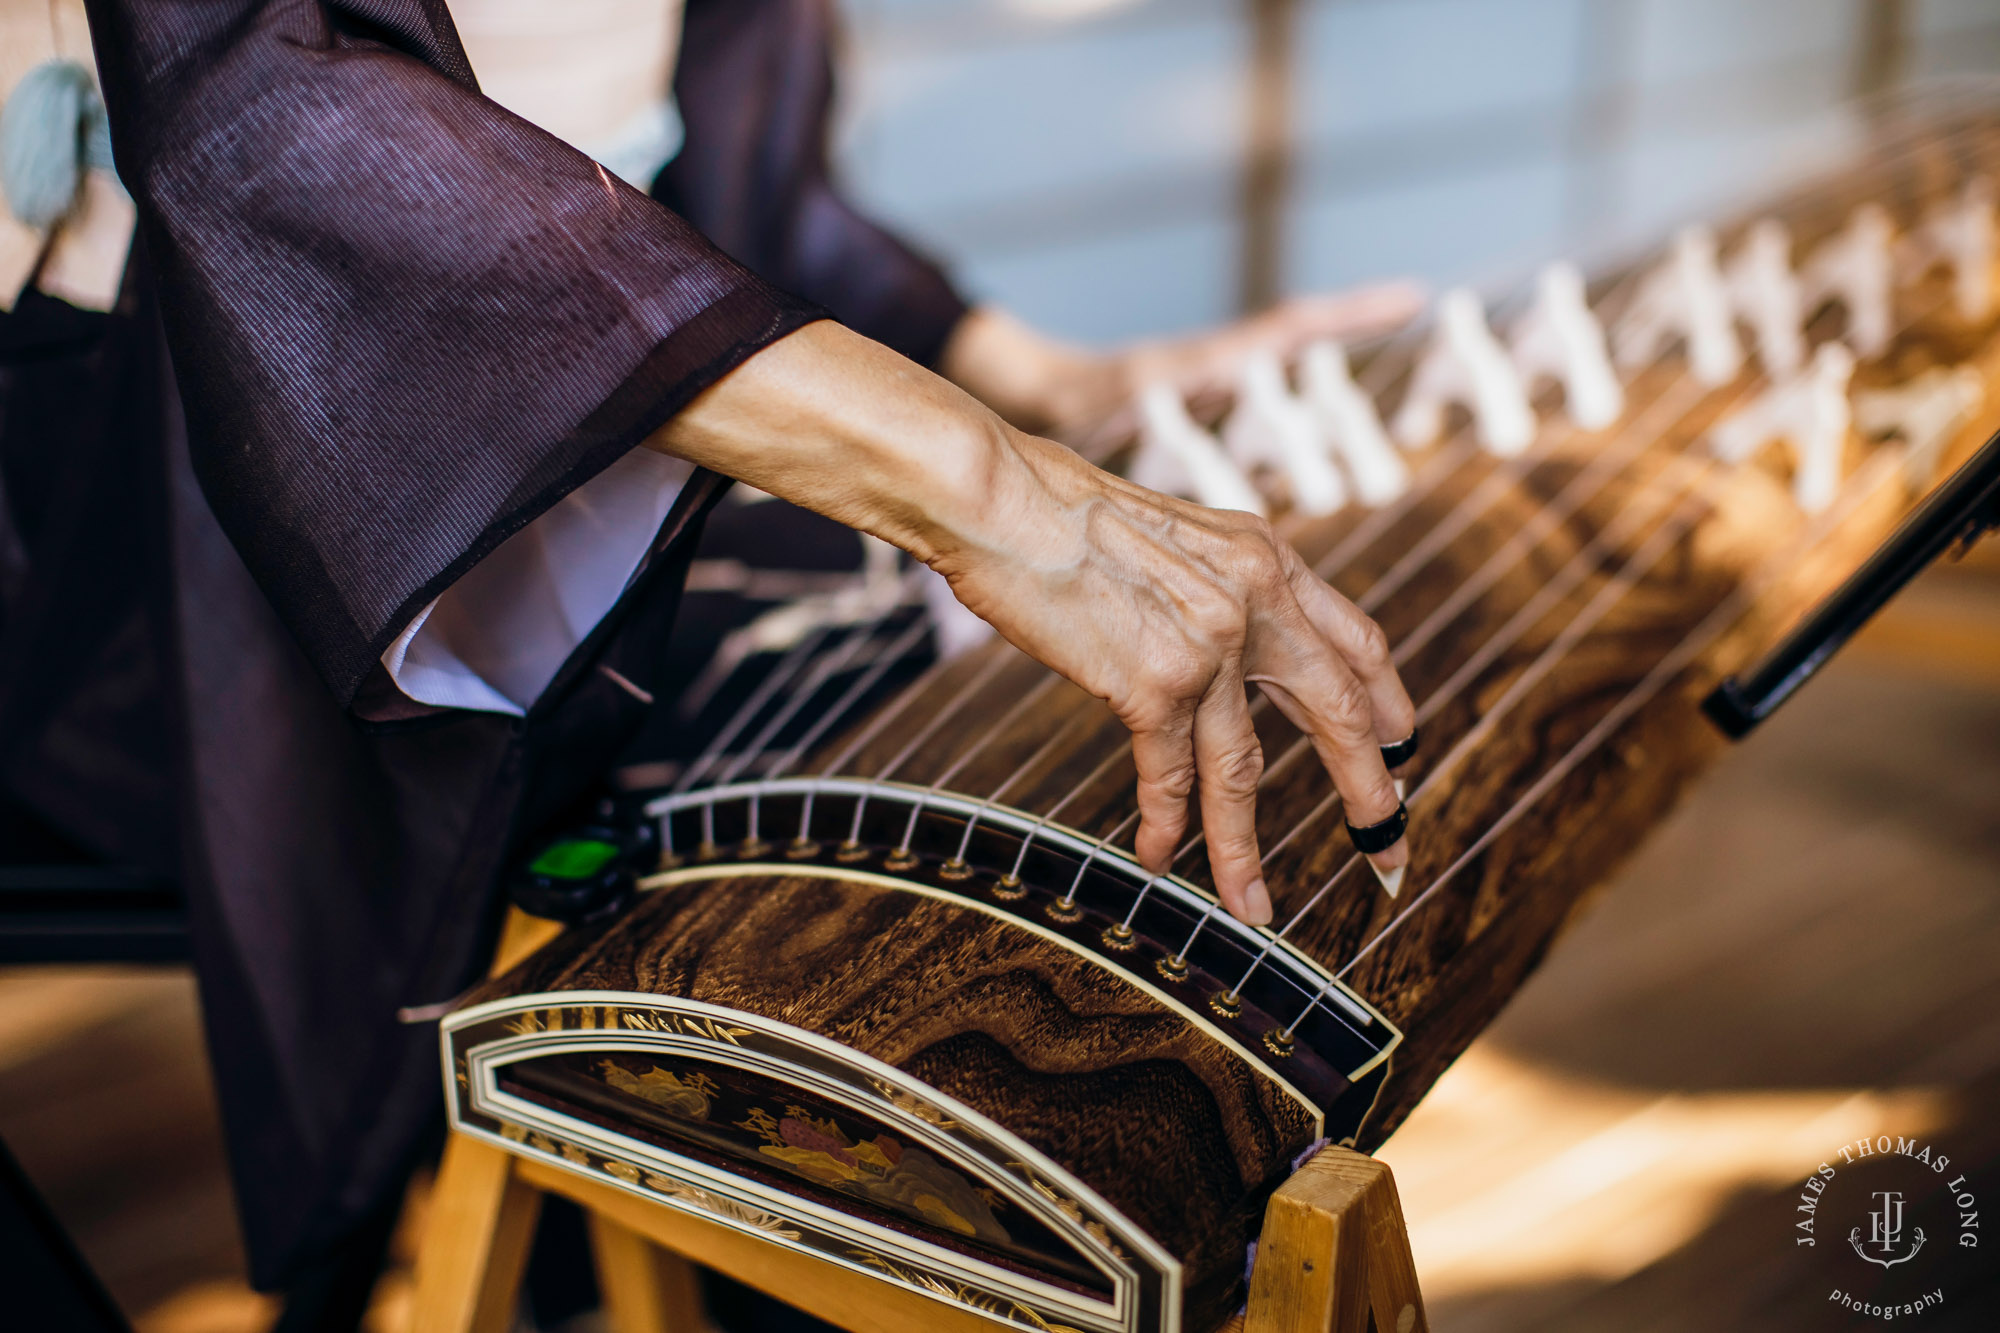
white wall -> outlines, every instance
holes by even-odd
[[[955,263],[966,286],[1073,336],[1100,338],[1211,321],[1233,307],[1236,160],[1240,142],[1246,36],[1235,5],[1208,0],[846,0],[849,22],[842,166],[859,197]]]
[[[1601,256],[1653,240],[1684,219],[1742,204],[1852,156],[1862,123],[1848,105],[1858,61],[1859,0],[1301,0],[1293,57],[1296,144],[1283,265],[1288,290],[1316,290],[1391,274],[1504,286],[1550,255]],[[1241,235],[1238,196],[1248,44],[1244,0],[842,0],[848,23],[840,162],[851,187],[868,205],[950,261],[971,290],[1066,336],[1103,341],[1206,324],[1234,312]],[[1911,0],[1909,70],[1918,76],[2000,70],[2000,4],[1992,0]]]

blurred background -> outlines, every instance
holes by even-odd
[[[2000,7],[1987,0],[996,0],[842,0],[848,27],[839,162],[857,199],[952,263],[967,287],[1057,334],[1095,342],[1209,325],[1282,292],[1312,291],[1405,272],[1434,283],[1506,284],[1552,256],[1598,261],[1656,241],[1674,225],[1837,165],[1867,130],[1863,103],[1917,81],[2000,69]]]
[[[1872,105],[1920,82],[2000,71],[2000,4],[1975,0],[840,0],[847,19],[838,166],[858,201],[951,264],[969,291],[1077,341],[1119,340],[1208,325],[1273,298],[1391,275],[1504,286],[1555,255],[1597,264],[1654,244],[1679,221],[1734,209],[1844,161],[1866,135]],[[2000,1163],[2000,561],[1992,549],[1928,575],[1825,679],[1726,761],[1556,949],[1547,966],[1384,1151],[1401,1178],[1418,1264],[1439,1330],[1846,1328],[1780,1265],[1796,1181],[1838,1144],[1873,1130],[1933,1134],[1969,1162]],[[178,968],[0,970],[0,1132],[143,1333],[262,1333],[277,1307],[246,1288],[189,976]],[[368,1327],[403,1333],[409,1290],[407,1235],[424,1202],[420,1185]],[[0,30],[0,83],[42,54]],[[1927,1327],[1989,1328],[1967,1303]]]

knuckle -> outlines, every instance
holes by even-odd
[[[1152,655],[1132,672],[1124,689],[1109,694],[1105,700],[1128,729],[1141,735],[1183,729],[1191,718],[1192,710],[1214,673],[1191,652]]]
[[[1364,618],[1356,636],[1355,651],[1358,659],[1357,665],[1372,671],[1382,671],[1389,668],[1391,661],[1391,647],[1387,635],[1378,622],[1371,618]]]
[[[1372,737],[1372,715],[1366,691],[1358,679],[1351,676],[1343,676],[1332,684],[1323,701],[1327,714],[1328,725],[1343,739],[1366,739]]]
[[[1214,673],[1212,668],[1193,652],[1162,654],[1147,665],[1144,676],[1148,692],[1162,700],[1163,704],[1178,712],[1190,701],[1197,699],[1204,693]]]
[[[1362,824],[1372,823],[1392,816],[1399,803],[1393,787],[1387,778],[1377,780],[1368,780],[1364,790],[1357,793],[1349,804],[1352,811],[1350,818]]]
[[[1207,839],[1211,845],[1211,857],[1226,862],[1249,862],[1254,864],[1257,858],[1258,845],[1254,830],[1233,830],[1225,832],[1210,830],[1207,834]]]
[[[1188,798],[1194,789],[1197,775],[1196,768],[1191,758],[1184,762],[1175,762],[1140,779],[1138,792],[1141,801],[1173,806],[1174,813],[1169,817],[1177,819]]]
[[[1199,595],[1190,599],[1187,610],[1188,620],[1203,643],[1212,647],[1225,650],[1242,641],[1246,633],[1247,621],[1246,610],[1241,599],[1220,587],[1207,587]]]
[[[1175,700],[1163,690],[1148,686],[1140,686],[1123,699],[1112,702],[1113,712],[1134,736],[1152,736],[1172,730],[1181,710]]]
[[[1267,596],[1288,585],[1287,569],[1279,551],[1282,544],[1264,519],[1253,519],[1254,525],[1237,534],[1230,549],[1232,571],[1241,584],[1252,591]]]
[[[1258,515],[1243,510],[1217,510],[1211,511],[1215,520],[1214,529],[1230,537],[1254,532],[1269,526],[1268,521]]]
[[[1229,746],[1203,769],[1202,778],[1212,789],[1225,796],[1244,797],[1254,793],[1264,771],[1264,763],[1261,748],[1254,744]]]

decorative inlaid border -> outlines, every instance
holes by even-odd
[[[1144,894],[1171,902],[1195,918],[1205,918],[1204,932],[1224,937],[1251,955],[1262,955],[1259,971],[1289,988],[1298,1008],[1277,1017],[1290,1024],[1297,1014],[1317,1010],[1332,1017],[1359,1058],[1337,1062],[1349,1083],[1358,1082],[1393,1052],[1404,1036],[1394,1024],[1322,965],[1268,929],[1246,925],[1218,908],[1217,899],[1181,876],[1150,874],[1129,854],[1069,827],[1005,805],[911,784],[846,777],[800,777],[739,783],[656,797],[643,806],[645,815],[659,823],[662,846],[674,849],[673,816],[696,811],[710,823],[717,808],[738,804],[754,809],[775,798],[867,800],[871,805],[977,822],[982,828],[1030,840],[1125,885],[1133,896]],[[933,885],[889,876],[900,886],[937,893],[1031,926],[1040,925],[1025,907],[996,898],[971,875]],[[1152,979],[1140,968],[1107,953],[1096,956],[1139,984],[1151,987]],[[735,861],[726,851],[708,864],[769,867],[768,853]],[[822,860],[789,864],[790,872],[829,873],[833,868]],[[1248,1050],[1252,1060],[1282,1078],[1262,1052]],[[679,853],[688,853],[687,839],[680,839]]]
[[[1173,1256],[1079,1179],[997,1123],[890,1066],[806,1030],[766,1018],[678,997],[601,990],[511,997],[448,1015],[440,1030],[453,1128],[606,1184],[1025,1329],[1075,1333],[1179,1333],[1182,1270]],[[698,1058],[781,1080],[880,1120],[995,1190],[1067,1242],[1112,1284],[1109,1302],[966,1255],[502,1091],[497,1077],[502,1066],[537,1056],[590,1051],[654,1052]]]

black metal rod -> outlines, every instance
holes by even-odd
[[[1996,433],[1961,467],[1923,501],[1894,532],[1839,588],[1821,602],[1749,671],[1721,682],[1704,700],[1703,711],[1732,740],[1745,736],[1802,686],[1909,581],[1952,545],[1970,541],[2000,523],[2000,433]]]

